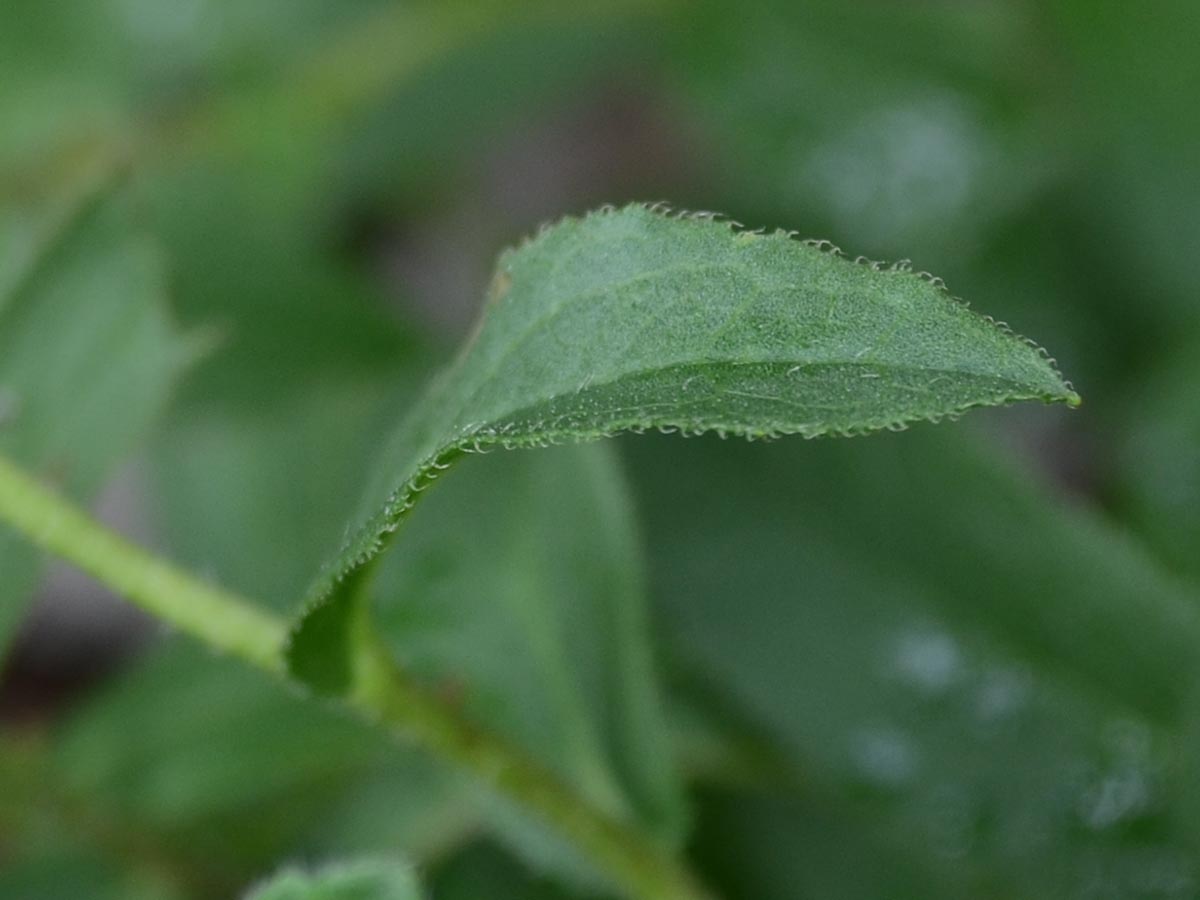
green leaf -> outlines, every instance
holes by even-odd
[[[1089,870],[1134,895],[1151,872],[1186,873],[1195,832],[1186,825],[1188,800],[1176,785],[1195,769],[1185,729],[1194,712],[1200,621],[1193,598],[1121,533],[1087,510],[1048,502],[1030,475],[967,438],[964,429],[915,431],[848,445],[730,447],[713,442],[637,441],[633,470],[644,495],[657,610],[679,670],[720,695],[760,728],[790,764],[791,783],[772,786],[775,798],[791,795],[848,816],[944,884],[946,874],[972,879],[958,896],[1060,897],[1078,894]],[[847,857],[805,865],[810,877],[853,881],[870,860]],[[737,481],[737,492],[712,493],[704,486]],[[785,873],[794,853],[781,848],[776,863]],[[821,895],[851,895],[848,888],[816,891]]]
[[[0,450],[76,496],[89,493],[148,430],[165,405],[172,385],[191,353],[177,334],[165,309],[163,265],[156,247],[137,229],[124,202],[107,182],[100,186],[91,178],[71,187],[68,199],[55,192],[20,206],[9,202],[2,217],[6,246],[0,248],[0,258],[7,267],[0,296]],[[37,553],[0,529],[0,648],[21,618],[39,570]]]
[[[431,500],[400,551],[390,556],[372,588],[383,637],[421,679],[462,706],[475,719],[521,743],[615,814],[633,814],[655,832],[679,841],[684,830],[682,787],[673,766],[650,649],[642,566],[626,484],[607,447],[589,447],[477,460]],[[174,555],[281,610],[294,608],[315,557],[337,537],[353,502],[353,481],[381,424],[380,409],[397,405],[396,388],[376,382],[412,380],[394,364],[371,381],[326,383],[252,418],[215,408],[174,416],[158,443],[159,492]],[[384,844],[379,837],[396,789],[413,801],[414,785],[379,779],[360,791],[363,801],[327,818],[346,821],[314,846],[342,853]],[[559,863],[560,843],[545,851],[546,836],[497,800],[488,808],[494,828],[525,857]],[[361,832],[358,845],[338,838],[347,831]]]
[[[1200,37],[1200,16],[1195,5],[1183,0],[1166,0],[1152,8],[1099,7],[1084,0],[1057,0],[1047,5],[1044,26],[1062,38],[1057,43],[1067,77],[1066,107],[1081,126],[1073,130],[1076,158],[1071,172],[1077,181],[1080,245],[1097,249],[1080,261],[1099,269],[1101,290],[1109,286],[1103,279],[1119,281],[1110,298],[1101,296],[1105,315],[1112,316],[1126,341],[1132,328],[1135,339],[1149,343],[1148,357],[1161,350],[1160,340],[1182,326],[1198,326],[1194,273],[1189,262],[1200,250],[1200,238],[1191,215],[1200,199],[1200,173],[1194,163],[1195,148],[1200,137],[1200,116],[1191,108],[1180,110],[1172,99],[1200,78],[1200,62],[1193,50]]]
[[[1200,582],[1200,453],[1200,406],[1195,401],[1200,392],[1200,362],[1195,349],[1200,342],[1194,337],[1180,341],[1185,349],[1138,384],[1137,389],[1128,399],[1129,424],[1121,427],[1117,445],[1119,466],[1115,471],[1121,508],[1133,525],[1174,570]]]
[[[102,847],[110,836],[170,862],[177,873],[230,890],[282,857],[322,858],[332,854],[399,851],[418,861],[459,841],[478,826],[480,811],[460,780],[418,751],[401,749],[379,732],[306,699],[256,672],[214,660],[209,653],[182,642],[170,642],[124,672],[66,718],[55,731],[40,807],[30,800],[17,828],[58,808],[73,811],[63,828]]]
[[[112,858],[96,852],[76,851],[67,837],[61,837],[59,845],[32,859],[7,859],[0,873],[0,898],[7,900],[24,900],[32,898],[86,897],[90,900],[188,900],[190,894],[153,871],[151,866],[132,874],[124,869]]]
[[[389,201],[406,218],[427,209],[430,216],[441,213],[460,196],[455,191],[482,142],[505,141],[528,131],[530,123],[567,108],[605,75],[644,58],[651,51],[636,25],[655,16],[657,4],[630,4],[621,0],[602,0],[569,17],[536,13],[537,4],[526,4],[530,10],[506,17],[475,39],[450,47],[410,76],[397,82],[376,108],[368,110],[340,153],[332,176],[340,180],[335,186],[372,210]],[[500,214],[475,225],[511,229],[508,215]],[[540,202],[553,203],[548,194]]]
[[[309,153],[296,152],[290,159],[299,172],[252,159],[202,160],[147,179],[146,194],[154,225],[173,261],[174,303],[183,322],[214,331],[219,340],[214,352],[183,385],[179,407],[206,418],[214,411],[273,416],[275,408],[332,380],[340,384],[372,377],[420,351],[386,311],[383,300],[365,279],[333,254],[326,236],[313,233],[333,225],[311,214],[318,179]]]
[[[567,900],[581,896],[540,875],[528,870],[493,844],[479,841],[463,849],[427,876],[432,894],[440,900],[475,900],[485,897],[489,900]]]
[[[989,895],[964,889],[963,879],[943,870],[934,877],[921,867],[922,860],[879,838],[877,830],[849,811],[810,793],[799,797],[775,787],[753,791],[701,791],[698,830],[693,842],[693,853],[706,880],[720,896],[755,898],[759,900],[789,900],[796,897],[835,897],[841,900],[947,900],[952,897]]]
[[[1048,99],[1056,96],[1057,82],[1038,65],[1013,66],[1014,57],[1042,61],[1037,39],[1045,24],[1017,3],[984,7],[959,4],[844,4],[831,0],[812,0],[803,4],[770,0],[746,6],[705,0],[680,7],[668,64],[674,71],[673,86],[713,156],[703,194],[748,216],[782,216],[885,257],[915,247],[942,272],[974,253],[993,227],[1030,198],[1055,173],[1054,154],[1043,134]]]
[[[338,692],[349,688],[348,647],[341,638],[350,593],[337,587],[377,555],[425,488],[453,460],[470,451],[593,439],[623,431],[653,428],[762,437],[785,434],[858,434],[1027,398],[1075,403],[1079,400],[1039,350],[954,301],[936,281],[897,266],[864,265],[783,234],[740,233],[707,217],[673,217],[638,205],[566,220],[501,258],[481,326],[452,368],[436,384],[385,451],[385,466],[366,496],[387,499],[356,531],[320,579],[288,652],[293,673],[322,690]]]
[[[372,588],[383,637],[423,681],[459,702],[474,719],[520,742],[614,814],[635,814],[655,831],[677,841],[684,831],[682,788],[673,767],[650,650],[642,566],[626,484],[607,447],[588,447],[541,454],[511,454],[465,470],[431,500],[400,551],[389,558]],[[159,444],[160,491],[174,554],[225,583],[284,610],[292,610],[312,572],[311,560],[335,540],[352,510],[354,481],[383,422],[379,411],[397,405],[395,382],[412,380],[394,364],[371,381],[323,384],[252,418],[205,409],[174,417]],[[502,808],[494,824],[528,856],[534,853],[528,829]]]
[[[457,477],[430,498],[401,544],[380,569],[372,593],[381,635],[409,672],[445,696],[470,719],[508,737],[577,786],[594,804],[616,817],[633,818],[674,844],[682,840],[685,818],[682,788],[672,757],[653,660],[641,554],[628,488],[608,446],[587,446],[466,461]],[[521,838],[529,827],[501,809],[498,826],[529,855],[537,850]]]
[[[330,866],[311,874],[296,870],[287,870],[276,875],[269,882],[249,894],[249,900],[418,900],[421,896],[415,875],[409,866],[387,861],[361,861]]]
[[[46,160],[48,148],[91,143],[119,127],[125,115],[127,78],[134,50],[125,39],[111,9],[100,6],[79,6],[66,15],[47,18],[39,4],[25,0],[14,0],[5,6],[4,27],[0,35],[0,119],[6,124],[0,136],[0,181],[10,177],[9,164]]]
[[[75,807],[134,833],[152,834],[157,845],[200,859],[216,871],[264,865],[287,848],[352,777],[388,753],[387,743],[355,723],[315,708],[257,674],[237,666],[221,665],[201,650],[179,644],[161,648],[68,717],[57,733],[53,756],[57,790]]]

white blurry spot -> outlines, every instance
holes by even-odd
[[[895,672],[904,682],[928,694],[941,694],[951,688],[961,675],[963,666],[962,655],[958,643],[952,635],[944,631],[927,628],[904,632],[897,639],[892,659]]]
[[[897,729],[889,727],[873,727],[860,730],[853,736],[851,744],[851,756],[854,764],[863,777],[878,785],[891,788],[899,788],[912,781],[918,771],[919,753],[910,737]]]
[[[995,152],[976,118],[955,95],[939,94],[876,110],[810,150],[806,144],[799,164],[799,176],[806,195],[815,197],[827,206],[841,232],[860,235],[868,243],[901,243],[916,233],[961,218],[976,196],[982,176]]]
[[[984,673],[975,694],[975,709],[977,717],[981,722],[990,723],[1008,718],[1018,712],[1028,703],[1033,688],[1032,677],[1025,669],[1009,667],[995,667]]]
[[[1104,775],[1100,780],[1085,791],[1080,800],[1079,816],[1087,826],[1098,831],[1108,828],[1122,821],[1135,816],[1147,807],[1150,799],[1149,777],[1141,768],[1133,766],[1123,766]]]
[[[1150,806],[1152,799],[1153,772],[1152,755],[1152,736],[1146,724],[1130,719],[1119,719],[1106,724],[1103,735],[1103,741],[1113,759],[1107,770],[1089,779],[1080,796],[1078,811],[1080,818],[1093,830],[1102,830],[1140,814]]]
[[[136,38],[151,44],[170,44],[196,37],[202,26],[207,4],[206,0],[114,0],[117,11],[124,20],[131,34]]]

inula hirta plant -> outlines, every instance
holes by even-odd
[[[8,458],[0,458],[0,519],[24,539],[69,561],[184,634],[349,710],[459,768],[490,788],[517,815],[570,846],[595,883],[631,897],[694,900],[708,895],[680,859],[678,821],[669,798],[638,794],[654,773],[573,779],[479,722],[461,702],[418,677],[395,654],[374,623],[375,570],[391,544],[404,545],[406,522],[420,513],[419,500],[467,454],[593,441],[631,431],[760,439],[859,435],[957,416],[971,409],[1028,400],[1078,405],[1079,398],[1040,348],[950,296],[941,281],[907,266],[852,259],[827,243],[745,229],[711,216],[637,204],[562,220],[500,257],[477,325],[457,355],[396,425],[369,480],[360,517],[323,567],[291,621],[167,562],[112,533]],[[55,314],[53,296],[34,308],[15,286],[0,301],[10,383],[20,388],[21,335],[33,318]],[[399,896],[416,894],[409,871],[368,868],[328,874],[328,879],[390,882]],[[303,896],[305,876],[292,872],[259,896]],[[78,256],[111,239],[103,228],[85,237],[65,233]],[[735,481],[701,486],[706,492],[738,491]],[[648,757],[631,763],[646,770],[664,763]],[[42,253],[65,252],[49,239]]]

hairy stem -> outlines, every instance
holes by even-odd
[[[675,856],[636,829],[596,811],[568,785],[511,744],[459,717],[452,709],[410,679],[365,629],[359,640],[352,691],[339,699],[367,720],[384,725],[404,739],[418,743],[433,754],[465,770],[540,817],[559,832],[629,896],[651,900],[703,900],[707,896]],[[68,561],[141,608],[211,647],[280,677],[287,677],[284,657],[287,623],[244,598],[206,583],[114,533],[0,455],[0,520],[36,545]]]

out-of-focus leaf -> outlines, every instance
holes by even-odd
[[[432,895],[440,900],[476,900],[482,896],[491,900],[560,900],[581,896],[530,872],[495,846],[487,843],[476,843],[465,848],[429,875],[428,880]]]
[[[388,59],[384,72],[405,67],[410,56],[421,59],[429,41],[424,17],[407,3],[399,11],[371,0],[238,3],[231,0],[153,3],[134,0],[105,3],[71,3],[64,15],[47,16],[43,5],[27,0],[12,0],[5,5],[4,29],[0,30],[0,116],[7,126],[0,138],[0,164],[33,159],[47,148],[80,141],[129,144],[147,140],[155,130],[212,130],[215,108],[230,104],[230,98],[251,95],[258,100],[260,122],[285,106],[295,91],[328,89],[320,80],[299,84],[310,56],[325,43],[336,48],[345,31],[367,30],[374,18],[393,23],[387,39],[364,59],[338,53],[342,70],[329,72],[329,59],[315,74],[342,81],[360,71],[377,72],[380,58]],[[218,135],[226,141],[249,138],[252,127],[241,133]]]
[[[171,417],[155,445],[158,498],[167,537],[174,556],[244,594],[283,612],[295,611],[314,572],[314,561],[341,537],[353,511],[362,470],[395,407],[403,403],[404,386],[415,381],[413,373],[400,360],[351,381],[333,376],[302,393],[278,398],[265,410],[199,406]]]
[[[1109,300],[1114,319],[1154,323],[1160,336],[1184,322],[1197,325],[1193,260],[1200,251],[1200,232],[1193,213],[1200,200],[1200,169],[1194,164],[1200,143],[1200,114],[1193,105],[1177,103],[1200,80],[1200,57],[1193,51],[1200,38],[1200,8],[1186,0],[1172,0],[1134,8],[1082,0],[1056,0],[1046,6],[1051,32],[1063,51],[1065,80],[1072,102],[1069,113],[1080,162],[1077,168],[1081,227],[1088,229],[1092,245],[1103,249],[1094,255],[1095,266],[1126,288]]]
[[[442,762],[421,753],[405,754],[401,759],[388,762],[348,785],[308,828],[295,847],[294,855],[300,858],[334,858],[360,854],[389,854],[401,849],[406,857],[422,865],[438,860],[479,830],[488,812],[480,805],[476,786],[466,778],[448,771]]]
[[[680,783],[672,765],[651,655],[640,553],[625,483],[607,447],[559,448],[540,454],[509,454],[465,464],[461,473],[432,496],[380,573],[374,593],[382,633],[405,668],[442,692],[469,717],[511,737],[576,784],[591,799],[616,817],[634,817],[674,842],[682,836],[684,815]]]
[[[934,877],[909,855],[871,839],[871,825],[835,809],[812,802],[811,796],[798,797],[776,790],[752,792],[704,792],[698,807],[698,832],[693,842],[693,856],[708,882],[727,900],[790,900],[797,897],[835,897],[839,900],[918,900],[987,895],[965,891],[961,879],[943,870]]]
[[[461,188],[477,163],[480,145],[536,124],[540,116],[563,106],[593,85],[602,92],[611,74],[645,58],[647,44],[637,26],[658,3],[628,4],[619,0],[590,5],[586,14],[576,17],[556,15],[512,17],[486,35],[441,56],[424,69],[403,80],[374,108],[368,111],[333,157],[332,168],[337,187],[355,200],[377,209],[383,200],[418,205],[445,203],[451,188]],[[530,202],[548,200],[531,195]]]
[[[1092,882],[1113,885],[1120,897],[1185,896],[1195,879],[1185,813],[1173,784],[1177,768],[1189,766],[1178,732],[1195,695],[1200,618],[1192,598],[1125,539],[1089,513],[1047,505],[1037,488],[953,431],[926,429],[866,442],[739,447],[689,441],[682,447],[636,442],[658,597],[680,664],[738,704],[791,757],[799,782],[834,799],[831,806],[884,836],[939,881],[939,867],[969,879],[964,894],[1055,897],[1076,894]],[[827,859],[823,876],[853,885],[862,864],[853,859]]]
[[[545,36],[561,47],[552,57],[580,69],[579,33],[592,38],[588,53],[597,54],[596,29],[642,8],[625,0],[605,0],[584,12],[564,16],[556,4],[541,1],[488,3],[357,3],[352,15],[343,6],[315,1],[283,17],[303,36],[264,40],[258,31],[272,20],[266,11],[243,12],[237,3],[206,12],[242,58],[240,20],[252,18],[240,76],[216,79],[223,87],[165,124],[166,146],[156,147],[146,191],[165,242],[176,261],[179,309],[185,321],[215,325],[227,339],[185,392],[183,400],[262,410],[281,394],[306,388],[330,375],[354,377],[411,348],[393,325],[379,292],[344,260],[346,206],[369,198],[375,204],[399,165],[428,186],[448,176],[451,158],[462,153],[461,123],[472,121],[471,139],[478,144],[484,115],[473,115],[443,95],[448,81],[467,86],[461,98],[492,97],[483,106],[512,108],[571,85],[547,73],[546,63],[528,70],[528,52],[547,53]],[[455,53],[458,60],[483,60],[481,71],[426,74]],[[355,164],[365,143],[391,147],[384,159]],[[400,105],[403,142],[378,131]],[[291,47],[295,57],[282,61],[278,44]],[[453,128],[437,127],[447,109]],[[521,52],[507,52],[514,37]]]
[[[7,861],[0,871],[0,900],[53,900],[70,897],[87,898],[91,900],[179,900],[187,895],[167,878],[159,877],[152,871],[132,873],[101,853],[76,852],[60,847],[33,860]]]
[[[420,900],[421,894],[415,874],[410,866],[394,862],[380,861],[358,861],[327,866],[311,874],[300,870],[286,870],[276,875],[248,895],[249,900]]]
[[[1122,511],[1129,515],[1137,528],[1176,570],[1195,579],[1200,578],[1200,402],[1200,363],[1194,349],[1200,341],[1192,340],[1184,354],[1144,380],[1132,400],[1131,423],[1123,429],[1117,456],[1117,485]]]
[[[22,223],[4,231],[10,244],[0,249],[0,258],[15,276],[2,280],[7,293],[0,295],[0,449],[72,494],[85,494],[96,488],[109,470],[143,437],[163,408],[171,388],[190,353],[170,322],[165,305],[162,261],[154,244],[138,231],[126,204],[109,189],[86,184],[74,198],[74,213],[66,214],[59,207],[63,201],[51,195],[29,215],[17,213],[5,221]],[[22,614],[37,577],[39,556],[14,536],[0,530],[0,648],[4,645]]]
[[[223,664],[188,646],[173,646],[110,685],[68,721],[58,737],[54,758],[61,792],[95,815],[123,823],[132,830],[153,833],[160,842],[212,859],[217,867],[236,862],[261,865],[297,837],[307,822],[346,781],[389,751],[388,744],[357,724],[311,706],[256,673]]]
[[[341,383],[371,379],[418,351],[415,343],[390,316],[362,273],[352,271],[321,244],[309,212],[313,201],[313,161],[289,158],[303,173],[251,161],[199,162],[146,181],[144,193],[160,236],[172,255],[176,305],[183,322],[213,330],[219,341],[214,353],[185,384],[180,403],[189,411],[271,417],[275,407],[330,381]],[[308,149],[298,147],[296,155],[304,157]]]
[[[79,141],[105,141],[122,128],[126,115],[122,60],[128,58],[129,47],[112,21],[112,4],[73,3],[68,14],[47,16],[45,6],[28,0],[13,0],[5,5],[0,36],[0,120],[6,124],[0,135],[0,184],[9,181],[8,165],[28,163],[51,147]]]
[[[24,732],[7,732],[0,736],[0,879],[0,898],[7,900],[34,900],[82,896],[118,900],[125,897],[149,900],[172,900],[185,896],[173,874],[163,871],[154,859],[110,832],[95,843],[63,824],[63,810],[42,803],[52,781],[43,739]],[[115,858],[123,852],[124,860]]]
[[[343,371],[303,391],[275,398],[266,411],[253,412],[254,404],[202,403],[172,419],[155,447],[162,513],[173,554],[223,582],[282,611],[293,611],[323,549],[339,537],[356,501],[355,485],[364,462],[413,380],[414,357],[404,355],[392,360],[358,364],[364,371],[351,380]],[[351,778],[336,751],[324,759],[327,775],[314,777],[332,784],[307,811],[293,812],[294,826],[283,833],[269,823],[259,830],[276,833],[275,845],[305,859],[337,858],[365,853],[390,853],[400,846],[419,863],[445,852],[480,822],[480,810],[466,784],[420,754],[404,754],[397,763],[351,767]],[[321,727],[296,715],[293,738],[280,733],[280,741],[307,742],[306,729]],[[183,757],[178,762],[180,778],[204,761],[202,757]],[[249,739],[255,721],[247,715],[242,739]],[[198,671],[195,678],[219,679],[226,676]],[[265,851],[256,858],[261,867],[273,858]],[[286,805],[274,801],[259,805],[286,810]]]
[[[402,850],[419,862],[448,849],[479,823],[481,813],[462,782],[420,754],[401,753],[393,744],[262,679],[184,646],[173,646],[114,683],[73,717],[61,736],[56,762],[61,781],[79,807],[92,816],[153,837],[154,844],[207,869],[219,884],[237,885],[283,856],[311,859]],[[171,418],[154,447],[160,512],[171,554],[224,583],[280,610],[293,610],[323,548],[338,537],[355,502],[354,484],[373,442],[403,394],[411,359],[369,365],[357,378],[333,377],[301,394],[288,393],[257,414],[236,404],[202,402]]]
[[[1079,402],[1039,350],[955,302],[941,286],[900,267],[862,265],[784,234],[739,233],[707,218],[676,218],[636,205],[563,222],[501,258],[479,331],[390,444],[367,498],[387,498],[351,537],[314,589],[309,609],[294,633],[288,656],[293,672],[323,691],[347,690],[349,649],[329,637],[350,606],[345,577],[371,561],[437,473],[464,453],[492,446],[533,446],[651,428],[748,435],[860,433],[1021,399]]]
[[[407,753],[369,728],[295,695],[257,673],[226,665],[186,645],[172,645],[114,682],[67,721],[57,737],[52,761],[56,802],[76,811],[76,829],[116,830],[143,837],[141,842],[205,872],[217,884],[241,883],[282,856],[302,849],[308,856],[346,845],[339,822],[373,835],[357,847],[411,851],[415,858],[443,848],[475,824],[478,815],[452,776]],[[388,784],[388,809],[371,811],[368,797],[359,795],[368,784]]]
[[[1037,78],[1053,64],[1038,39],[1040,22],[1026,5],[993,2],[897,4],[876,0],[847,4],[824,0],[796,3],[780,0],[733,5],[717,1],[681,5],[678,16],[687,23],[673,32],[668,59],[679,98],[705,135],[716,156],[705,199],[744,213],[786,218],[805,230],[853,242],[870,254],[887,257],[919,251],[926,262],[945,274],[954,259],[971,254],[986,236],[988,227],[1020,207],[1058,167],[1058,147],[1039,132],[1042,99],[1054,89]]]

